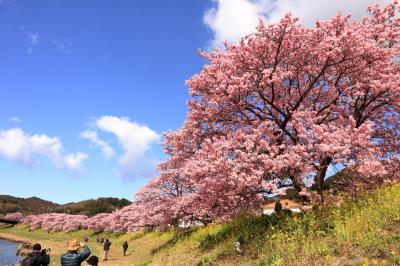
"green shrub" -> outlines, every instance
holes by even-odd
[[[283,210],[280,214],[264,215],[257,217],[252,215],[244,214],[238,216],[229,223],[222,226],[217,233],[211,234],[207,234],[202,238],[200,239],[199,248],[202,250],[208,250],[214,247],[230,238],[234,238],[235,241],[239,241],[244,246],[249,243],[255,242],[261,245],[264,241],[265,236],[268,234],[271,227],[285,227],[285,221],[289,221],[293,215],[291,211]]]

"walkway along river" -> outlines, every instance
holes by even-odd
[[[13,265],[19,262],[20,257],[16,255],[17,249],[19,244],[15,242],[13,242],[6,240],[0,239],[0,265],[2,266],[9,265]]]

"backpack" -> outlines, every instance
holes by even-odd
[[[31,266],[36,265],[36,261],[37,257],[31,256],[30,254],[22,260],[20,264],[20,266]]]
[[[105,242],[103,246],[103,250],[105,251],[110,250],[111,242]]]

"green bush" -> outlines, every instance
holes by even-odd
[[[200,240],[199,246],[201,250],[207,250],[213,248],[217,245],[230,238],[234,238],[235,241],[239,241],[244,246],[248,243],[255,242],[263,242],[263,240],[268,233],[271,226],[276,227],[285,227],[285,221],[288,221],[293,215],[291,211],[283,210],[280,214],[264,215],[257,217],[246,214],[239,215],[228,224],[223,225],[217,233],[211,234],[207,234],[202,238]]]

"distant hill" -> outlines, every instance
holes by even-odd
[[[128,199],[108,198],[102,198],[86,200],[75,203],[73,202],[61,205],[35,197],[25,198],[20,198],[7,195],[0,195],[0,216],[7,214],[7,213],[20,212],[25,215],[30,214],[36,214],[50,212],[63,212],[73,214],[81,214],[91,216],[104,212],[111,212],[126,206],[131,203]]]
[[[3,215],[7,213],[20,212],[24,214],[30,214],[43,213],[48,212],[52,208],[59,206],[58,204],[35,197],[25,198],[20,198],[7,195],[0,195],[0,215]]]
[[[124,198],[120,199],[116,198],[109,197],[105,198],[99,198],[95,200],[93,199],[83,201],[75,203],[69,203],[55,207],[52,212],[59,212],[73,214],[80,214],[89,216],[93,216],[99,213],[109,213],[117,209],[120,209],[132,203]]]
[[[332,189],[335,193],[343,191],[347,188],[349,183],[354,177],[350,169],[346,168],[345,168],[336,173],[332,176],[327,179],[326,180],[324,184],[324,189],[328,190]]]

